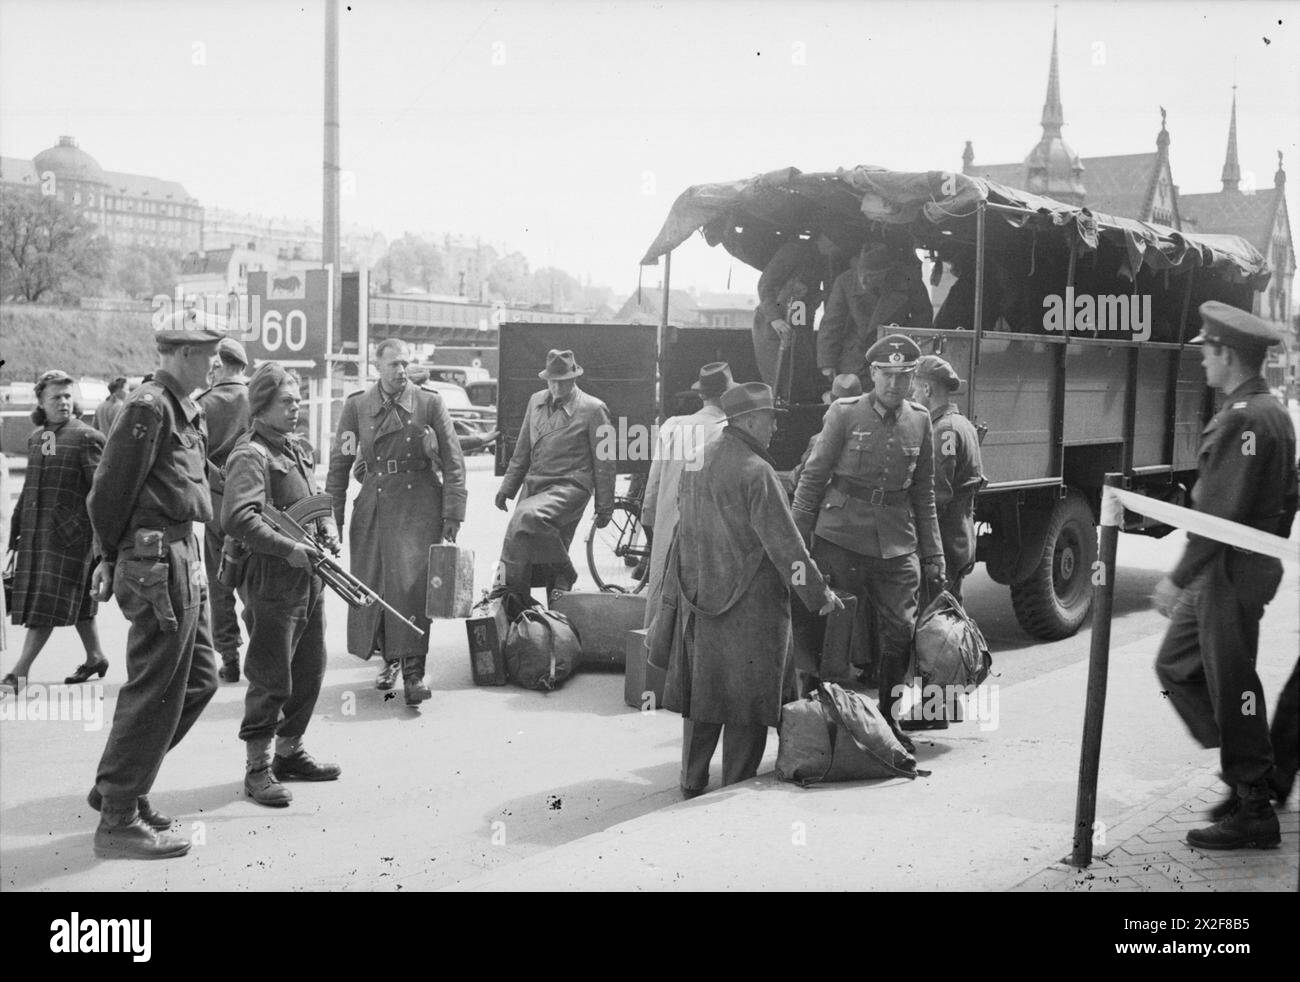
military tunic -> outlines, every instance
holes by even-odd
[[[96,784],[107,809],[130,810],[139,796],[149,792],[167,751],[184,737],[218,688],[208,619],[206,580],[194,523],[208,522],[212,516],[210,493],[206,477],[206,433],[202,413],[173,375],[161,369],[130,396],[108,437],[86,506],[104,559],[114,563],[113,594],[130,625],[127,644],[127,681],[119,691],[113,722],[99,766]],[[136,554],[133,535],[138,528],[163,532],[162,557]]]
[[[251,552],[239,590],[249,637],[245,669],[249,684],[239,736],[244,740],[300,737],[304,733],[317,700],[326,665],[324,610],[321,579],[309,568],[291,566],[285,558],[293,551],[294,542],[271,527],[261,515],[268,502],[281,511],[317,491],[311,455],[296,441],[255,420],[251,429],[235,444],[227,462],[221,526]]]
[[[429,547],[442,541],[444,520],[463,522],[466,508],[465,466],[453,424],[441,397],[410,382],[390,401],[377,384],[350,396],[344,404],[329,465],[326,490],[333,497],[335,518],[342,531],[349,478],[355,462],[363,475],[348,531],[351,572],[378,592],[386,601],[426,630],[420,637],[377,604],[348,611],[348,652],[366,659],[378,648],[389,661],[412,657],[422,663],[429,647],[428,619],[425,615]]]
[[[98,605],[89,592],[95,562],[92,531],[85,504],[104,445],[104,436],[75,417],[57,427],[41,426],[29,435],[27,468],[10,530],[9,549],[16,551],[11,616],[13,623],[31,628],[67,626],[95,617]]]
[[[920,570],[919,559],[943,556],[934,502],[934,463],[932,423],[925,408],[905,400],[896,410],[889,410],[871,394],[837,400],[827,412],[821,433],[801,473],[795,493],[794,514],[801,531],[813,538],[812,554],[833,586],[853,593],[860,598],[855,633],[855,664],[866,665],[874,620],[877,631],[882,710],[889,711],[906,672],[917,611]]]
[[[524,593],[532,586],[531,567],[540,563],[560,567],[563,576],[577,578],[567,553],[578,524],[594,492],[597,514],[613,512],[616,457],[600,450],[603,436],[611,432],[609,415],[605,403],[575,387],[564,400],[555,404],[546,389],[533,394],[529,400],[514,451],[499,492],[509,499],[520,493],[506,530],[501,557],[507,586]]]
[[[1263,692],[1255,667],[1260,623],[1265,605],[1274,597],[1282,576],[1281,561],[1188,533],[1188,546],[1169,579],[1182,590],[1156,660],[1156,672],[1172,703],[1196,739],[1205,747],[1219,747],[1222,779],[1231,786],[1259,784],[1272,772],[1273,758]],[[1198,511],[1280,535],[1289,535],[1297,499],[1296,437],[1289,415],[1261,377],[1245,382],[1226,397],[1220,410],[1204,429],[1192,502]],[[1253,695],[1256,713],[1239,711],[1247,692]]]
[[[236,615],[234,593],[219,582],[217,576],[223,537],[221,521],[224,480],[223,469],[236,442],[249,427],[248,380],[239,378],[221,380],[199,395],[197,401],[204,412],[208,433],[209,482],[211,489],[214,518],[205,527],[205,565],[209,583],[210,617],[215,649],[224,656],[236,655],[241,643],[240,629]]]
[[[931,412],[935,459],[935,503],[948,583],[948,589],[960,602],[962,580],[975,565],[976,543],[974,513],[976,492],[987,482],[983,474],[978,433],[974,425],[951,404]]]

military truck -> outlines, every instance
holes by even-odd
[[[792,168],[748,179],[689,188],[678,198],[642,263],[665,262],[665,296],[672,249],[696,233],[761,271],[784,242],[826,234],[840,249],[826,260],[826,290],[864,243],[886,243],[903,255],[928,256],[939,291],[949,284],[935,327],[903,329],[926,351],[943,355],[966,382],[955,398],[962,412],[987,429],[981,452],[988,483],[977,496],[978,557],[994,580],[1009,587],[1017,620],[1029,635],[1050,641],[1077,632],[1089,612],[1100,492],[1107,472],[1121,472],[1130,490],[1183,504],[1195,479],[1200,432],[1215,408],[1200,367],[1198,306],[1211,298],[1250,310],[1271,276],[1268,263],[1248,242],[1236,236],[1192,234],[1072,206],[966,175],[941,171],[906,173],[861,165],[850,170],[806,174]],[[536,368],[547,347],[573,347],[612,414],[628,423],[651,423],[709,360],[728,360],[738,381],[758,379],[750,332],[678,327],[663,321],[657,328],[634,325],[564,325],[502,325],[499,469],[510,456],[528,394],[537,389]],[[790,404],[771,451],[779,468],[793,468],[826,408],[819,403]],[[1172,529],[1129,513],[1124,531],[1162,537]],[[949,274],[956,266],[969,281],[959,290]],[[622,468],[631,473],[646,465],[629,459]]]

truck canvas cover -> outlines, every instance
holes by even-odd
[[[1057,236],[1063,248],[1073,239],[1082,255],[1097,250],[1102,243],[1124,250],[1133,273],[1144,265],[1154,271],[1206,269],[1228,281],[1262,291],[1271,275],[1266,258],[1239,236],[1180,232],[1157,224],[1095,212],[968,175],[946,171],[899,172],[868,165],[828,172],[804,173],[792,167],[741,180],[692,186],[679,196],[641,263],[646,266],[700,230],[710,246],[721,244],[731,255],[761,270],[787,235],[801,231],[822,230],[843,246],[855,248],[865,240],[881,238],[887,227],[907,226],[921,243],[936,241],[935,234],[954,229],[961,239],[973,240],[975,217],[980,203],[999,207],[986,209],[986,220]]]

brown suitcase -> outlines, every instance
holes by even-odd
[[[648,663],[647,659],[648,653],[645,643],[646,629],[639,629],[628,632],[625,651],[625,674],[624,697],[626,706],[641,710],[662,708],[666,675],[665,671]]]
[[[581,642],[583,658],[581,663],[582,667],[599,666],[618,668],[625,667],[627,633],[644,627],[646,596],[615,593],[575,591],[563,594],[550,605],[551,609],[568,617]]]
[[[465,618],[471,616],[473,595],[474,552],[470,549],[450,543],[430,545],[426,599],[426,616],[433,619]]]

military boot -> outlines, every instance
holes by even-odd
[[[1225,850],[1244,848],[1269,848],[1278,846],[1281,840],[1279,822],[1270,802],[1270,789],[1266,781],[1250,785],[1239,785],[1237,789],[1238,806],[1219,821],[1207,828],[1190,830],[1186,837],[1188,844],[1202,849]]]
[[[385,661],[376,678],[375,686],[378,691],[388,691],[394,688],[397,679],[401,671],[401,661]]]
[[[341,769],[337,764],[318,762],[303,748],[301,738],[276,737],[276,752],[272,762],[272,772],[279,781],[326,781],[335,780],[341,775]]]
[[[422,702],[431,698],[431,693],[423,679],[425,665],[423,658],[409,657],[402,660],[402,666],[405,700],[407,706],[417,706]]]
[[[100,822],[94,836],[94,851],[96,856],[103,859],[162,859],[182,856],[189,851],[191,843],[187,838],[170,832],[152,829],[141,817],[135,803],[126,809],[110,806],[102,807]]]
[[[222,664],[218,671],[218,677],[223,682],[234,683],[240,680],[239,652],[234,652],[225,652],[221,654]]]
[[[154,809],[150,803],[148,797],[142,795],[137,798],[137,808],[140,819],[155,830],[167,830],[175,823],[174,819]],[[102,797],[96,786],[92,788],[87,797],[87,802],[91,808],[98,812],[102,807]]]
[[[245,792],[252,800],[269,807],[286,807],[292,802],[292,793],[280,783],[273,770],[270,751],[271,743],[270,738],[250,739],[247,744],[247,754],[246,773],[244,784]]]

